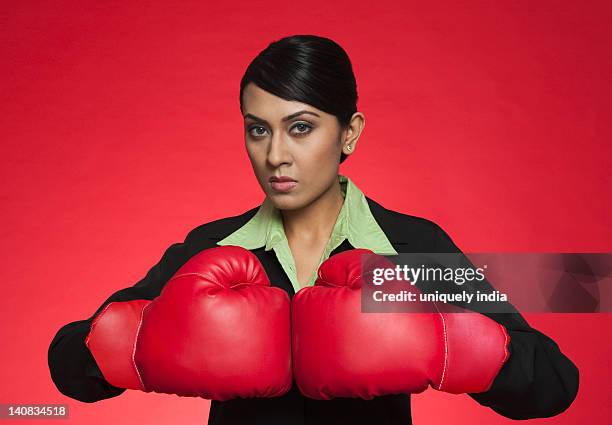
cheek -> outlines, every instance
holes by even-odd
[[[264,171],[265,165],[262,161],[262,155],[255,149],[247,147],[247,155],[249,159],[253,172],[255,176],[260,183],[261,184],[262,179],[265,173]]]
[[[247,154],[252,165],[257,168],[261,167],[262,161],[263,163],[264,158],[260,148],[253,145],[251,145],[247,143],[246,148]]]
[[[333,166],[336,161],[336,155],[339,158],[341,147],[335,133],[331,134],[322,135],[321,138],[312,141],[307,147],[309,152],[304,156],[309,158],[311,165],[317,167],[324,167],[329,165]]]
[[[319,173],[324,174],[328,171],[332,172],[337,166],[339,162],[340,148],[336,145],[334,141],[324,141],[326,142],[321,144],[311,152],[310,159],[309,168],[316,170]]]
[[[307,182],[307,190],[304,192],[305,196],[313,197],[318,195],[329,186],[330,182],[334,180],[339,168],[340,148],[335,144],[336,140],[320,140],[318,144],[313,144],[305,155],[299,161],[300,174],[304,182]]]

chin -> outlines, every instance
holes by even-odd
[[[291,195],[279,195],[275,194],[270,196],[269,197],[272,203],[277,209],[282,210],[294,210],[302,208],[305,204],[305,203]]]

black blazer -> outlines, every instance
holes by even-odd
[[[578,369],[560,350],[552,339],[531,327],[509,303],[512,313],[484,313],[506,327],[510,336],[510,357],[487,392],[468,395],[478,402],[509,418],[522,419],[553,416],[565,410],[572,402],[577,394],[579,378]],[[152,299],[159,295],[163,286],[186,261],[200,251],[211,247],[246,223],[257,212],[258,206],[240,215],[217,220],[199,226],[189,232],[184,242],[171,245],[165,252],[159,262],[150,269],[144,278],[131,287],[120,290],[111,295],[89,319],[68,323],[59,330],[51,342],[48,352],[48,363],[52,379],[59,391],[69,397],[88,403],[121,395],[126,389],[117,388],[106,382],[84,342],[93,319],[109,302],[139,299]],[[392,395],[367,400],[343,398],[323,401],[303,397],[294,383],[292,389],[283,397],[264,399],[237,399],[222,402],[212,400],[208,425],[253,424],[312,425],[411,424],[410,394]],[[460,252],[449,236],[437,225],[431,221],[386,209],[371,199],[366,197],[373,215],[397,253]],[[295,293],[274,252],[259,248],[252,251],[261,261],[273,285],[282,288],[292,297]],[[346,239],[331,255],[353,248]]]

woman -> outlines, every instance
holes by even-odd
[[[445,232],[433,222],[386,209],[368,197],[347,177],[339,174],[339,164],[355,152],[365,121],[364,115],[357,111],[356,83],[349,58],[341,47],[330,39],[309,35],[296,35],[273,42],[254,59],[247,69],[240,86],[240,105],[244,120],[246,148],[256,177],[266,196],[263,203],[239,216],[229,217],[199,226],[191,231],[184,242],[172,245],[144,278],[133,286],[116,292],[88,319],[67,324],[58,331],[49,348],[49,367],[56,386],[65,395],[88,403],[120,395],[126,389],[113,386],[106,381],[84,341],[90,331],[93,319],[112,301],[151,300],[159,295],[162,287],[184,263],[196,254],[210,248],[231,245],[243,247],[256,255],[273,285],[281,288],[292,298],[301,288],[313,286],[321,263],[336,254],[356,248],[365,248],[382,255],[413,252],[460,252]],[[512,314],[489,314],[506,329],[510,337],[509,357],[486,392],[468,394],[479,403],[507,417],[518,419],[552,416],[565,410],[575,398],[578,386],[578,370],[551,339],[530,326],[514,309]],[[294,384],[283,396],[268,398],[239,398],[211,403],[209,424],[411,424],[410,394],[389,394],[368,400],[356,397],[338,397],[327,401],[305,397]]]

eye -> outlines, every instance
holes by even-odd
[[[309,133],[312,129],[313,127],[310,125],[309,124],[300,122],[301,123],[297,123],[294,127],[293,125],[292,130],[297,129],[297,134],[305,134]]]
[[[264,127],[255,125],[256,126],[251,126],[248,130],[250,135],[257,138],[263,136],[265,131],[267,131]],[[260,132],[260,130],[263,130],[263,132]]]

